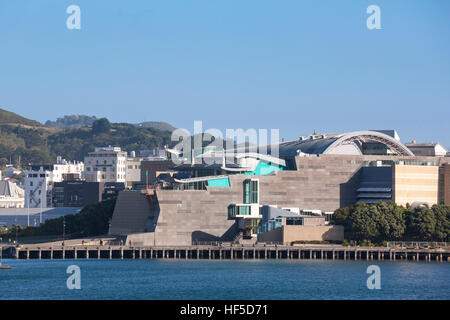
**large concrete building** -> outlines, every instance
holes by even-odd
[[[222,163],[199,165],[197,158],[189,177],[175,178],[173,188],[169,189],[124,192],[119,195],[110,230],[111,234],[126,234],[134,243],[164,245],[184,245],[202,241],[231,241],[243,236],[256,237],[262,218],[262,207],[271,206],[302,215],[309,212],[327,217],[338,208],[352,205],[359,201],[374,202],[391,200],[403,204],[417,202],[432,204],[445,202],[441,188],[446,185],[442,175],[444,164],[450,163],[450,158],[441,156],[416,156],[401,142],[394,131],[364,131],[330,135],[313,135],[296,140],[266,147],[267,154],[242,150],[233,150],[233,163],[226,162],[224,153]],[[187,172],[187,164],[183,164],[183,174]]]

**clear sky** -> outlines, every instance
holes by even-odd
[[[166,121],[176,126],[193,130],[193,120],[202,120],[205,128],[253,128],[280,129],[280,136],[290,139],[309,134],[315,129],[319,132],[338,132],[369,129],[397,129],[403,141],[438,141],[450,148],[450,1],[312,0],[162,0],[158,1],[42,0],[0,1],[0,107],[42,122],[69,114],[104,116],[115,122]],[[71,3],[81,7],[81,30],[67,30],[66,25],[66,9]],[[381,7],[381,30],[369,30],[366,26],[366,9],[371,3]]]

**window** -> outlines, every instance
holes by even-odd
[[[250,213],[250,206],[238,206],[238,215],[249,215]]]
[[[236,213],[236,207],[233,205],[229,205],[228,208],[228,216],[231,217],[235,217]]]
[[[243,188],[244,192],[244,196],[243,199],[244,203],[248,204],[249,203],[258,203],[258,180],[246,180],[245,179]]]

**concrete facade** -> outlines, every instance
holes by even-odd
[[[422,202],[427,203],[431,206],[439,203],[439,166],[426,166],[404,165],[395,165],[393,168],[393,199],[397,204],[405,206],[408,204],[412,204],[415,202]]]
[[[344,226],[297,226],[283,225],[282,227],[266,232],[258,234],[258,242],[270,242],[284,244],[290,244],[295,242],[308,241],[344,241]]]

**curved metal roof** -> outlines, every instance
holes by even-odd
[[[280,157],[296,156],[299,154],[298,149],[303,153],[312,154],[321,154],[334,142],[339,138],[332,136],[331,137],[317,138],[313,139],[313,137],[302,140],[298,140],[286,142],[279,145],[279,151]]]
[[[381,143],[385,145],[396,154],[406,156],[413,156],[414,154],[404,145],[397,140],[383,133],[376,131],[358,131],[334,135],[314,135],[303,139],[282,143],[279,146],[279,153],[280,157],[296,156],[300,152],[308,154],[332,154],[337,147],[344,145],[353,144],[357,146],[367,142],[372,142]]]

